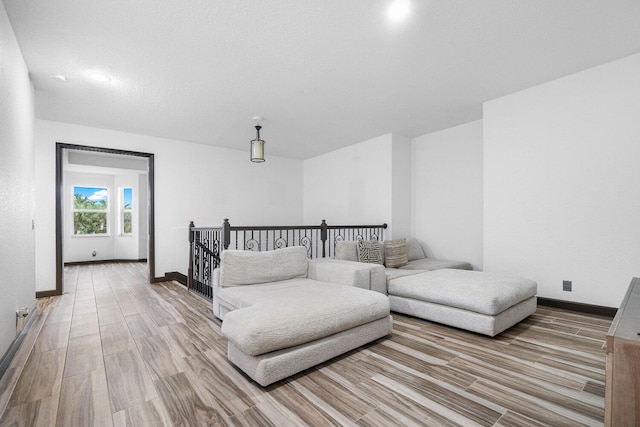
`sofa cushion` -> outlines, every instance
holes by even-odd
[[[360,240],[357,242],[358,254],[358,261],[361,262],[368,263],[383,264],[383,248],[377,240]]]
[[[326,258],[309,260],[307,278],[319,281],[358,287],[364,289],[370,289],[370,264],[366,264],[355,262],[338,260]],[[375,266],[383,270],[383,266]]]
[[[410,238],[406,240],[407,249],[407,253],[408,261],[412,261],[426,258],[424,251],[421,245],[416,238]]]
[[[384,263],[386,267],[392,268],[396,268],[408,264],[408,258],[406,241],[405,237],[401,239],[391,240],[385,240],[384,243],[385,261]]]
[[[389,281],[399,277],[404,277],[406,276],[419,274],[424,272],[427,270],[415,270],[405,269],[389,268],[385,268],[385,275],[388,284]]]
[[[425,270],[452,269],[472,270],[472,265],[466,262],[439,260],[431,258],[424,258],[422,259],[414,260],[403,266],[398,267],[402,269],[415,270]]]
[[[353,261],[358,262],[358,256],[357,241],[337,241],[335,245],[335,258],[340,260]]]
[[[245,307],[226,314],[222,327],[222,334],[243,352],[250,355],[258,355],[273,351],[298,345],[335,334],[385,317],[389,315],[389,302],[387,297],[379,293],[353,287],[315,281],[308,279],[294,279],[283,283],[228,289],[235,294],[236,304]],[[259,292],[255,292],[259,286]]]
[[[333,279],[329,280],[325,277],[318,275],[318,277],[313,277],[314,271],[314,264],[331,263],[347,265],[351,265],[351,268],[365,268],[369,273],[369,289],[387,295],[387,285],[386,271],[388,270],[383,265],[367,263],[362,263],[337,259],[335,258],[327,258],[310,261],[307,278],[314,278],[317,280],[345,284],[341,276],[344,277],[344,273],[335,276],[341,281]],[[402,271],[404,270],[391,269],[397,271]],[[361,287],[356,284],[352,285],[354,286]]]
[[[303,278],[296,278],[283,281],[258,284],[250,286],[241,286],[223,287],[219,288],[216,294],[216,298],[220,305],[226,308],[225,312],[231,311],[256,304],[264,301],[270,298],[274,295],[278,295],[283,292],[288,292],[289,289],[306,285],[306,284],[315,282],[314,280]]]
[[[388,285],[388,293],[392,295],[458,308],[492,316],[498,314],[512,306],[536,295],[538,285],[533,281],[513,276],[485,272],[448,269],[444,269],[392,279]]]
[[[298,277],[305,277],[307,273],[307,265],[308,261],[306,248],[299,246],[270,251],[260,252],[233,250],[226,250],[221,253],[220,286],[224,287],[246,285],[280,281]]]

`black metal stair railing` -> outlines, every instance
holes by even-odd
[[[261,251],[273,250],[293,246],[302,246],[306,248],[309,259],[335,256],[335,246],[338,241],[375,240],[382,240],[387,224],[377,225],[349,225],[329,226],[324,219],[321,224],[316,226],[231,226],[228,219],[225,219],[221,227],[196,227],[192,220],[189,225],[189,240],[190,244],[187,286],[189,290],[207,298],[212,299],[212,271],[220,265],[220,256],[223,250],[230,249]]]
[[[191,222],[189,226],[189,237],[190,245],[189,264],[187,278],[187,286],[189,290],[199,294],[208,298],[212,298],[212,276],[213,270],[219,266],[222,243],[223,231],[221,227],[197,227]]]

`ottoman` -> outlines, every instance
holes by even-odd
[[[238,292],[258,288],[261,292],[247,295],[241,307],[225,314],[221,332],[228,340],[228,359],[263,387],[392,333],[392,322],[388,299],[380,293],[349,286],[322,282],[305,278],[299,278],[277,283],[269,283],[226,289]]]
[[[393,279],[387,284],[391,310],[397,312],[491,336],[496,335],[519,322],[535,312],[537,305],[537,284],[533,281],[513,276],[485,272],[450,269],[441,269]]]

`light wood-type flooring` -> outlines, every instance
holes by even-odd
[[[535,315],[494,339],[394,313],[394,334],[264,389],[256,384],[231,365],[226,358],[226,339],[220,335],[220,322],[213,318],[208,301],[188,294],[183,286],[173,283],[147,284],[145,264],[125,263],[65,268],[65,295],[38,301],[43,313],[32,326],[9,370],[0,381],[0,426],[226,426],[290,426],[307,425],[412,426],[538,426],[603,425],[605,355],[602,346],[611,319],[540,307]]]

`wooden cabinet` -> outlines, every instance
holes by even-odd
[[[605,426],[640,426],[640,278],[633,278],[621,305],[606,336],[606,375],[605,398]]]

